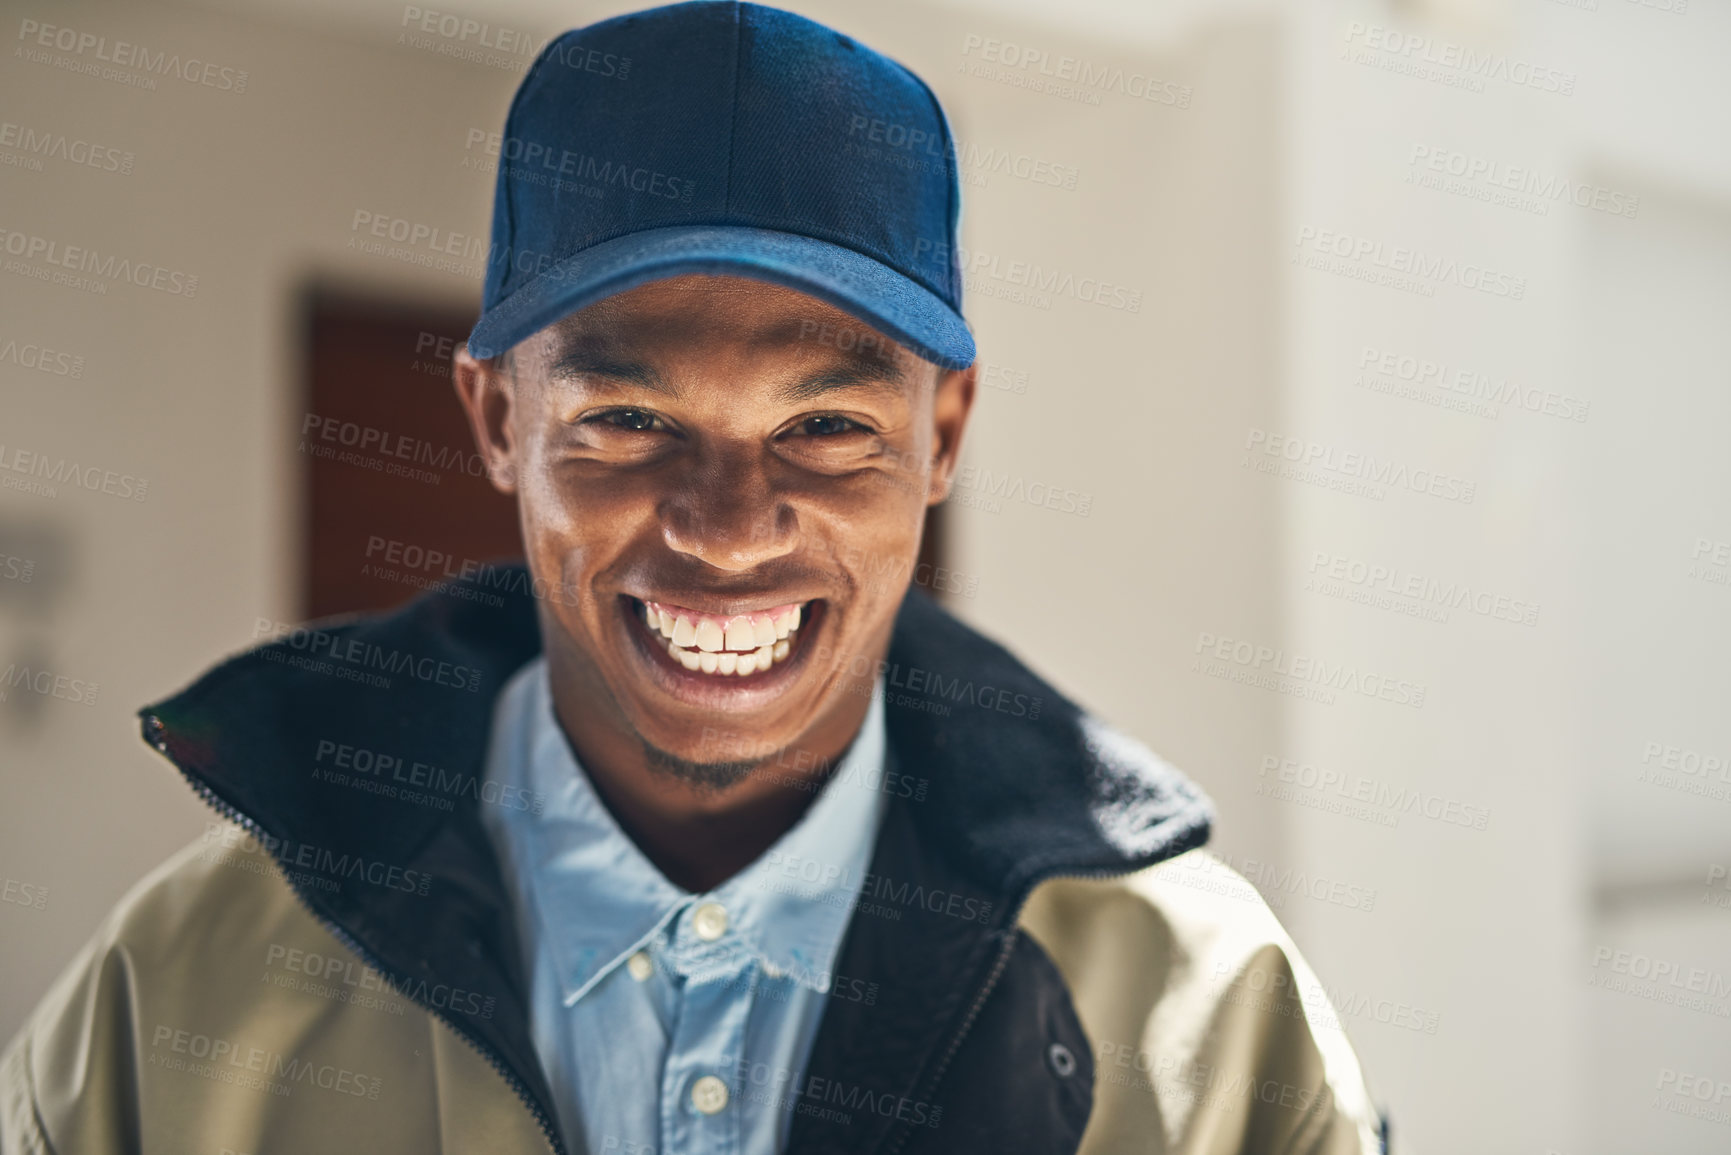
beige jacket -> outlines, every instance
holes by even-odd
[[[0,1058],[0,1151],[22,1155],[223,1155],[535,1153],[550,1150],[535,1122],[500,1076],[442,1022],[388,988],[305,910],[269,856],[227,823],[212,823],[206,835],[142,881],[111,915]],[[1095,1052],[1094,1106],[1080,1150],[1085,1154],[1378,1153],[1378,1121],[1352,1050],[1317,981],[1254,888],[1204,851],[1193,851],[1132,876],[1102,881],[1056,879],[1036,888],[1020,924],[1048,951],[1065,979]],[[462,999],[468,992],[433,992],[433,998]]]
[[[400,611],[317,625],[224,662],[183,692],[142,710],[144,736],[219,813],[202,838],[146,879],[117,907],[0,1059],[0,1152],[72,1155],[420,1155],[559,1151],[545,1074],[534,1050],[510,905],[480,824],[479,806],[513,804],[477,789],[498,688],[541,648],[532,589],[521,568],[479,574],[471,588],[431,592]],[[902,895],[943,895],[981,918],[954,918],[952,904],[906,902],[892,918],[852,918],[816,1037],[788,1127],[788,1155],[949,1155],[974,1151],[1300,1155],[1380,1152],[1387,1139],[1337,1015],[1284,931],[1251,886],[1201,851],[1213,813],[1202,791],[1150,751],[1088,714],[999,647],[915,591],[902,604],[887,658],[874,673],[887,698],[885,771],[877,781],[829,785],[890,793],[872,871]],[[370,754],[339,775],[326,757],[340,740]],[[654,1155],[621,1142],[620,1155]]]

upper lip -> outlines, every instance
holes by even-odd
[[[749,598],[719,599],[704,595],[657,594],[653,595],[633,594],[633,598],[640,602],[652,601],[665,606],[674,607],[713,617],[730,617],[762,613],[784,606],[796,604],[804,606],[818,598],[776,594],[775,595]]]

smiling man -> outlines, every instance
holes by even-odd
[[[1212,813],[1200,791],[1154,754],[1066,699],[1009,653],[909,587],[927,509],[947,497],[975,394],[974,341],[961,312],[955,153],[939,103],[914,74],[845,36],[794,15],[748,4],[698,2],[620,17],[559,37],[525,76],[505,124],[483,313],[456,368],[456,387],[495,486],[516,497],[528,564],[492,569],[391,613],[316,624],[223,663],[186,690],[141,711],[145,736],[218,812],[203,836],[125,898],[0,1059],[0,1150],[26,1152],[623,1152],[651,1155],[776,1152],[1357,1153],[1387,1150],[1387,1132],[1323,989],[1253,888],[1202,852]],[[843,147],[862,129],[917,146],[892,159]]]

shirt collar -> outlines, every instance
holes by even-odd
[[[688,908],[714,901],[727,911],[728,937],[754,954],[765,969],[822,991],[864,881],[887,799],[881,783],[886,742],[882,685],[875,686],[862,729],[800,821],[755,862],[706,895],[688,892],[666,879],[622,830],[594,790],[554,715],[545,659],[537,659],[514,678],[503,695],[488,776],[546,800],[540,813],[500,809],[489,824],[516,890],[530,945],[550,952],[565,1005],[572,1005]],[[793,778],[797,767],[770,762],[758,771]]]

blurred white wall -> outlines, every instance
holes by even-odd
[[[1678,1075],[1731,1082],[1731,996],[1685,1000],[1619,971],[1666,962],[1731,982],[1731,789],[1689,758],[1731,754],[1723,710],[1731,550],[1724,318],[1731,303],[1730,14],[1698,0],[1306,4],[953,2],[795,5],[910,64],[942,97],[964,150],[964,243],[981,263],[966,288],[988,373],[955,514],[960,569],[978,583],[960,611],[1199,779],[1221,805],[1215,848],[1262,888],[1324,979],[1401,1141],[1431,1152],[1723,1151],[1725,1125],[1679,1114]],[[239,0],[227,5],[45,3],[7,17],[176,48],[249,73],[244,94],[171,83],[152,93],[10,55],[0,65],[0,119],[132,152],[131,173],[0,165],[5,227],[154,261],[200,277],[194,300],[122,285],[102,296],[0,275],[0,334],[85,358],[77,379],[0,363],[1,441],[149,478],[144,502],[73,490],[48,498],[0,490],[0,530],[59,526],[75,546],[73,592],[43,611],[0,598],[0,647],[42,644],[56,668],[101,685],[95,706],[36,702],[35,722],[0,712],[0,875],[49,890],[43,909],[0,903],[0,1035],[10,1031],[129,881],[199,830],[203,809],[137,736],[131,713],[249,641],[254,618],[287,616],[292,569],[296,288],[313,276],[440,300],[473,301],[477,284],[347,249],[357,209],[484,234],[492,180],[464,163],[470,129],[497,130],[519,72],[400,43],[407,5]],[[1064,55],[1154,82],[1154,99],[1037,91],[1032,75]],[[1019,301],[1001,272],[1012,260],[1120,286],[1134,312],[1060,293]],[[472,2],[461,12],[543,35],[635,6]],[[1005,476],[1087,497],[1086,517],[993,493]],[[994,150],[1043,162],[1058,184],[989,169]]]

